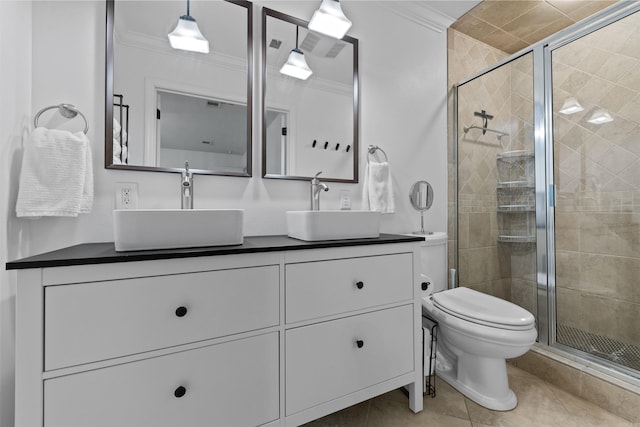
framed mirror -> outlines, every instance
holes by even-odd
[[[251,176],[252,95],[252,3],[242,0],[200,1],[175,0],[107,0],[105,140],[105,167],[111,169],[174,172],[181,172],[187,160],[193,173],[234,176]],[[180,17],[187,14],[195,19],[200,30],[209,43],[209,53],[173,49],[167,37],[176,27]]]
[[[263,7],[262,19],[263,83],[262,176],[266,178],[309,180],[321,170],[324,181],[358,183],[358,39],[347,36],[339,40],[308,31],[306,21]],[[281,73],[281,68],[287,61],[292,50],[297,48],[302,51],[312,74],[304,80]]]

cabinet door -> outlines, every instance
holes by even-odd
[[[279,418],[279,392],[278,333],[271,333],[259,336],[102,369],[46,380],[44,387],[44,427],[134,427],[257,426]]]
[[[286,357],[286,414],[291,415],[300,411],[412,371],[414,366],[413,353],[413,304],[288,330],[285,337]]]
[[[412,286],[413,276],[412,253],[402,253],[398,254],[292,264],[286,264],[286,322],[289,323],[357,310],[410,299],[413,297]]]
[[[45,370],[50,370],[223,336],[277,325],[279,321],[279,266],[265,266],[248,268],[78,284],[47,287],[45,291]]]

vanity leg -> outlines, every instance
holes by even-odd
[[[415,413],[421,412],[423,409],[423,397],[422,386],[421,382],[417,381],[406,386],[409,393],[409,406],[411,410]]]

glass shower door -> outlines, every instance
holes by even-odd
[[[515,303],[537,316],[536,255],[536,219],[534,133],[533,53],[529,52],[490,70],[457,86],[457,255],[459,286],[468,287]]]
[[[640,287],[638,283],[640,276],[640,13],[635,13],[575,40],[550,50],[547,56],[551,61],[551,74],[553,162],[553,181],[555,188],[554,224],[555,230],[555,301],[555,335],[551,334],[552,344],[569,347],[625,367],[640,370]]]

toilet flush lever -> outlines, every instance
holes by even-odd
[[[421,289],[424,291],[426,291],[431,284],[431,282],[422,282],[421,285]]]

